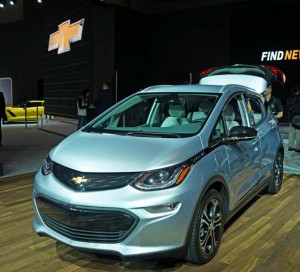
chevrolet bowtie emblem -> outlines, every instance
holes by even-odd
[[[50,35],[49,42],[48,51],[50,51],[58,48],[58,54],[64,53],[65,52],[70,51],[70,43],[72,43],[81,40],[84,22],[84,18],[70,25],[70,20],[66,21],[59,25],[58,29],[60,29],[58,31]]]
[[[78,185],[78,184],[87,183],[89,180],[85,178],[78,176],[79,177],[74,177],[71,179],[74,183]]]

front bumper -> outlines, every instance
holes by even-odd
[[[112,253],[124,256],[131,256],[145,254],[151,254],[179,249],[185,245],[194,209],[198,198],[195,194],[196,190],[192,190],[192,186],[182,186],[186,183],[192,184],[192,180],[186,181],[181,185],[171,189],[152,192],[141,192],[129,186],[115,190],[92,192],[77,192],[71,191],[58,182],[52,175],[44,176],[39,171],[35,176],[33,196],[33,204],[36,215],[33,220],[33,228],[39,235],[46,235],[70,246],[86,250]]]

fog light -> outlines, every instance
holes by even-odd
[[[150,213],[160,213],[171,212],[179,209],[180,207],[180,203],[178,202],[176,203],[169,203],[157,206],[146,207],[145,210],[149,212]]]

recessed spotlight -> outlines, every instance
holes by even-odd
[[[10,5],[15,5],[17,2],[17,0],[11,0],[9,1]]]
[[[4,8],[5,7],[7,3],[6,0],[0,0],[0,8]]]

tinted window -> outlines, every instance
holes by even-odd
[[[223,113],[223,117],[226,128],[228,132],[232,127],[239,126],[248,126],[248,123],[247,118],[245,112],[244,100],[242,96],[240,95],[236,95],[228,101],[228,102],[224,108]]]
[[[220,117],[217,123],[212,132],[212,134],[210,138],[210,144],[215,144],[219,142],[224,136],[225,133],[224,124],[221,118]]]
[[[254,127],[264,118],[264,114],[265,112],[263,104],[260,98],[258,97],[253,96],[248,96],[246,99],[248,115],[249,115],[250,124],[253,128]]]
[[[42,106],[42,103],[40,102],[27,102],[26,105],[26,107],[33,107]]]

